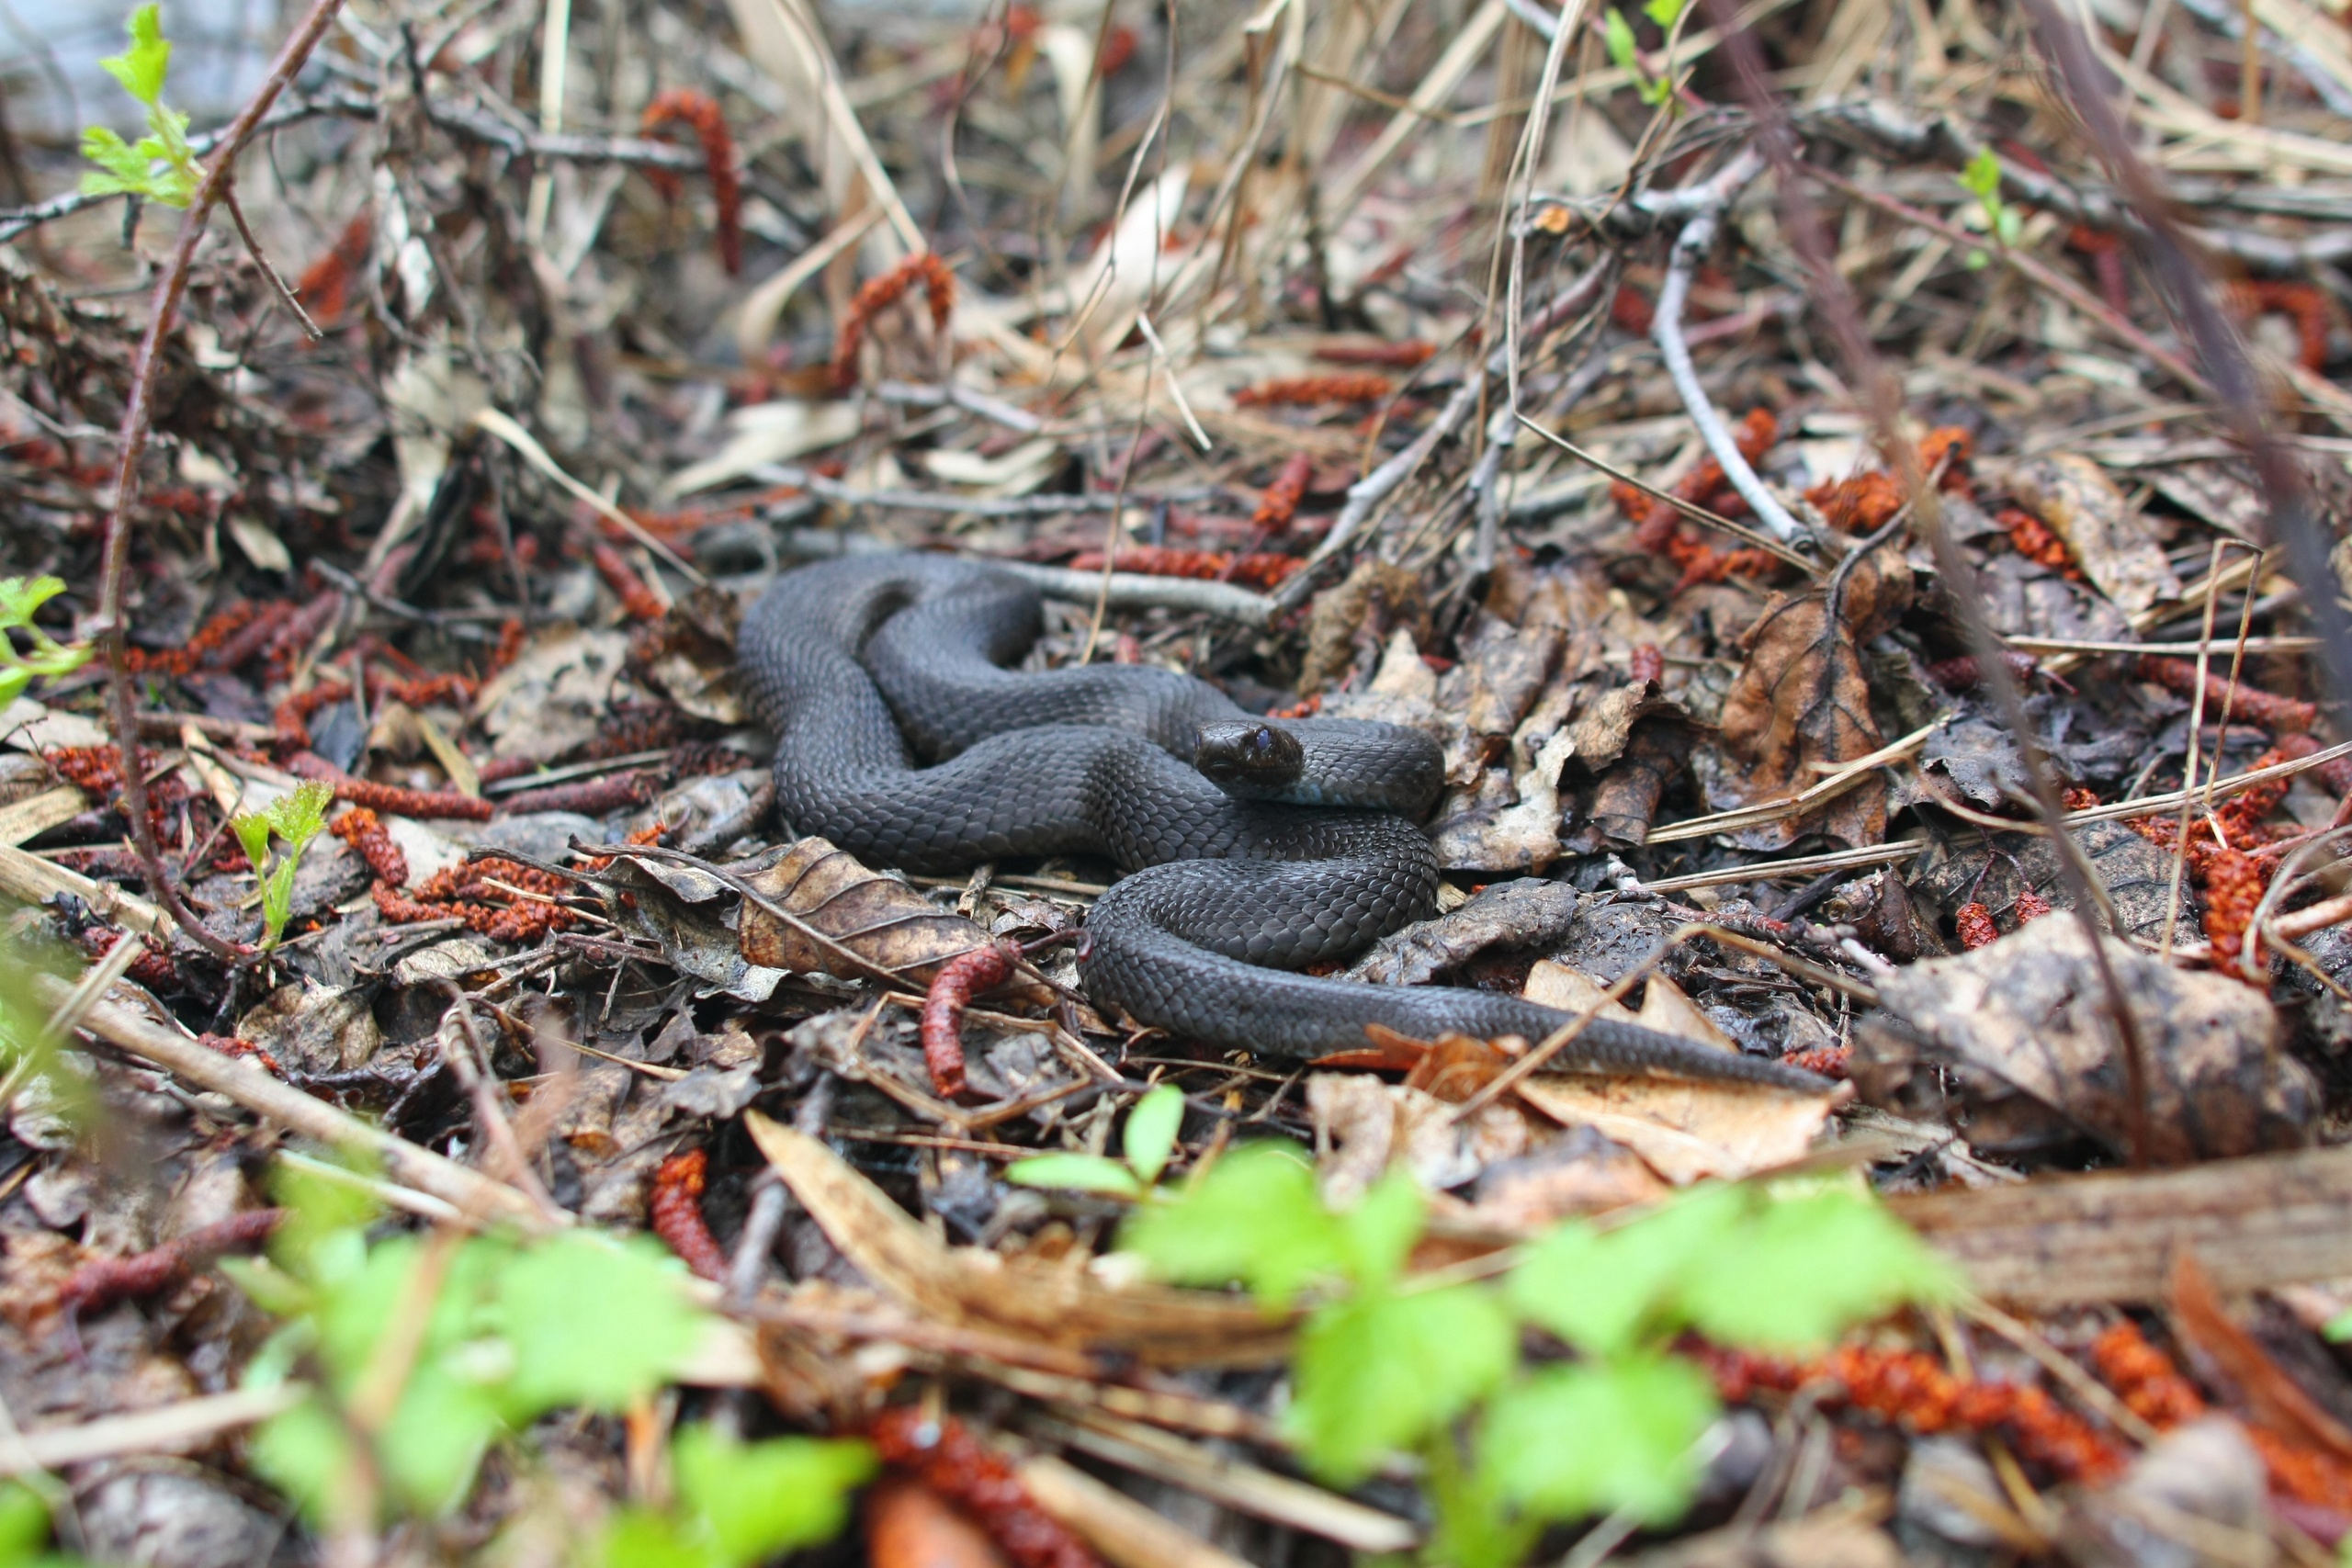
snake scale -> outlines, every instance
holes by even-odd
[[[1181,1036],[1293,1058],[1363,1046],[1373,1022],[1415,1038],[1550,1034],[1568,1015],[1509,996],[1467,989],[1365,985],[1295,973],[1315,962],[1346,957],[1434,908],[1440,866],[1415,818],[1428,809],[1442,783],[1442,757],[1430,738],[1399,727],[1344,719],[1265,720],[1247,713],[1205,682],[1148,666],[1092,665],[1030,672],[1007,670],[1040,635],[1039,595],[1024,580],[977,561],[912,554],[843,558],[788,571],[745,614],[737,653],[745,693],[778,738],[774,769],[779,814],[798,832],[819,834],[871,863],[936,874],[1020,855],[1089,854],[1109,859],[1123,874],[1089,912],[1081,978],[1091,999]],[[1617,1021],[1594,1020],[1569,1046],[1561,1064],[1820,1089],[1823,1080],[1772,1061],[1725,1052]]]

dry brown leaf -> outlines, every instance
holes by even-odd
[[[1246,1298],[1147,1285],[1114,1286],[1080,1269],[1003,1257],[978,1248],[950,1248],[824,1144],[753,1111],[742,1119],[755,1144],[835,1247],[878,1288],[922,1314],[953,1323],[968,1322],[1053,1346],[1097,1347],[1130,1352],[1166,1365],[1258,1365],[1282,1359],[1290,1337],[1284,1320],[1269,1318]]]
[[[1454,1103],[1408,1083],[1392,1085],[1361,1073],[1322,1073],[1309,1077],[1306,1097],[1317,1128],[1318,1145],[1335,1152],[1322,1163],[1321,1181],[1326,1201],[1338,1208],[1351,1206],[1394,1165],[1409,1170],[1426,1191],[1457,1188],[1478,1178],[1490,1164],[1527,1153],[1532,1136],[1525,1113],[1514,1103],[1492,1104],[1459,1122],[1453,1120]]]
[[[1636,1018],[1643,1026],[1735,1053],[1738,1047],[1689,997],[1672,979],[1659,974],[1645,981],[1643,1005]]]
[[[1758,1085],[1705,1083],[1649,1077],[1537,1074],[1520,1084],[1518,1093],[1529,1105],[1564,1125],[1591,1127],[1638,1154],[1659,1176],[1679,1186],[1710,1176],[1737,1178],[1803,1156],[1843,1093],[1801,1094]],[[1661,975],[1645,981],[1644,1007],[1638,1015],[1606,997],[1602,987],[1577,970],[1546,959],[1532,968],[1523,994],[1543,1005],[1642,1025],[1724,1050],[1736,1048],[1678,986]]]
[[[781,858],[749,874],[745,883],[758,897],[746,897],[740,924],[740,947],[744,959],[762,967],[829,973],[846,978],[880,977],[922,991],[947,961],[990,942],[989,934],[967,918],[934,904],[903,881],[876,874],[821,837],[797,840]],[[1016,978],[1012,987],[1027,999],[1042,1002],[1052,999],[1044,987]]]
[[[1435,1195],[1432,1213],[1487,1235],[1537,1236],[1566,1219],[1657,1201],[1674,1190],[1637,1154],[1594,1130],[1539,1134],[1541,1141],[1524,1156],[1498,1162],[1483,1172],[1476,1187],[1476,1202],[1457,1206],[1450,1194]]]
[[[1679,1187],[1711,1176],[1733,1179],[1792,1162],[1805,1155],[1839,1098],[1836,1091],[1807,1095],[1768,1086],[1711,1083],[1644,1077],[1622,1078],[1538,1074],[1521,1082],[1518,1092],[1526,1102],[1565,1126],[1590,1126],[1636,1152],[1658,1175]]]
[[[1600,1018],[1637,1024],[1641,1020],[1621,1002],[1606,997],[1606,988],[1578,969],[1547,958],[1533,964],[1521,992],[1527,1000],[1563,1011],[1579,1013],[1597,1010]]]
[[[2062,452],[2017,465],[2003,476],[2011,491],[2066,543],[2086,575],[2115,605],[2128,615],[2136,615],[2160,601],[2178,599],[2181,589],[2161,547],[2106,470],[2087,457]]]
[[[1899,557],[1883,547],[1854,564],[1842,580],[1774,603],[1748,633],[1748,657],[1724,704],[1719,726],[1724,750],[1747,771],[1728,783],[1741,807],[1797,794],[1837,767],[1873,752],[1882,746],[1858,646],[1891,623],[1909,601],[1909,570]],[[1753,847],[1782,847],[1805,832],[1817,831],[1858,847],[1883,840],[1887,810],[1884,784],[1873,776],[1810,813],[1750,830],[1740,838]]]
[[[1911,964],[1879,979],[1881,1007],[1860,1030],[1852,1074],[1866,1099],[1950,1121],[1979,1149],[2060,1145],[2087,1134],[2120,1149],[2129,1142],[2132,1114],[2103,986],[2079,919],[2054,913],[1973,953]],[[2109,963],[2131,1005],[2149,1061],[2150,1157],[2163,1163],[2235,1156],[2308,1143],[2319,1100],[2311,1074],[2279,1049],[2278,1013],[2263,993],[2223,976],[2180,970],[2126,942],[2102,936]]]

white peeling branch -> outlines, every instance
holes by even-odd
[[[1652,334],[1673,383],[1707,446],[1735,490],[1747,503],[1759,525],[1785,544],[1806,537],[1806,531],[1765,485],[1737,447],[1731,430],[1701,385],[1683,334],[1682,318],[1694,269],[1712,245],[1723,216],[1735,197],[1765,166],[1762,153],[1751,145],[1705,182],[1664,195],[1686,199],[1691,217],[1675,243],[1657,306]]]

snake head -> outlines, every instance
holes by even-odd
[[[1295,736],[1272,724],[1252,720],[1220,720],[1200,725],[1193,759],[1194,767],[1205,777],[1229,794],[1247,798],[1279,795],[1295,784],[1306,763],[1305,749]]]

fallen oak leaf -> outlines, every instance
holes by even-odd
[[[794,842],[781,857],[752,872],[744,879],[746,898],[740,927],[742,954],[754,964],[788,969],[820,970],[851,978],[872,974],[922,991],[952,960],[992,944],[989,935],[971,920],[938,906],[902,881],[877,874],[823,838],[808,837]],[[1016,976],[1012,982],[1022,998],[1041,1003],[1053,999],[1046,987]]]
[[[1719,723],[1724,748],[1748,771],[1730,786],[1736,798],[1716,803],[1726,807],[1750,807],[1797,794],[1819,776],[1881,749],[1859,645],[1892,625],[1910,601],[1910,570],[1900,555],[1875,540],[1863,544],[1822,586],[1771,603],[1747,635],[1748,657],[1725,700]],[[1885,784],[1874,776],[1804,817],[1759,826],[1739,836],[1750,847],[1783,847],[1806,832],[1820,832],[1860,848],[1883,840],[1887,814]]]

